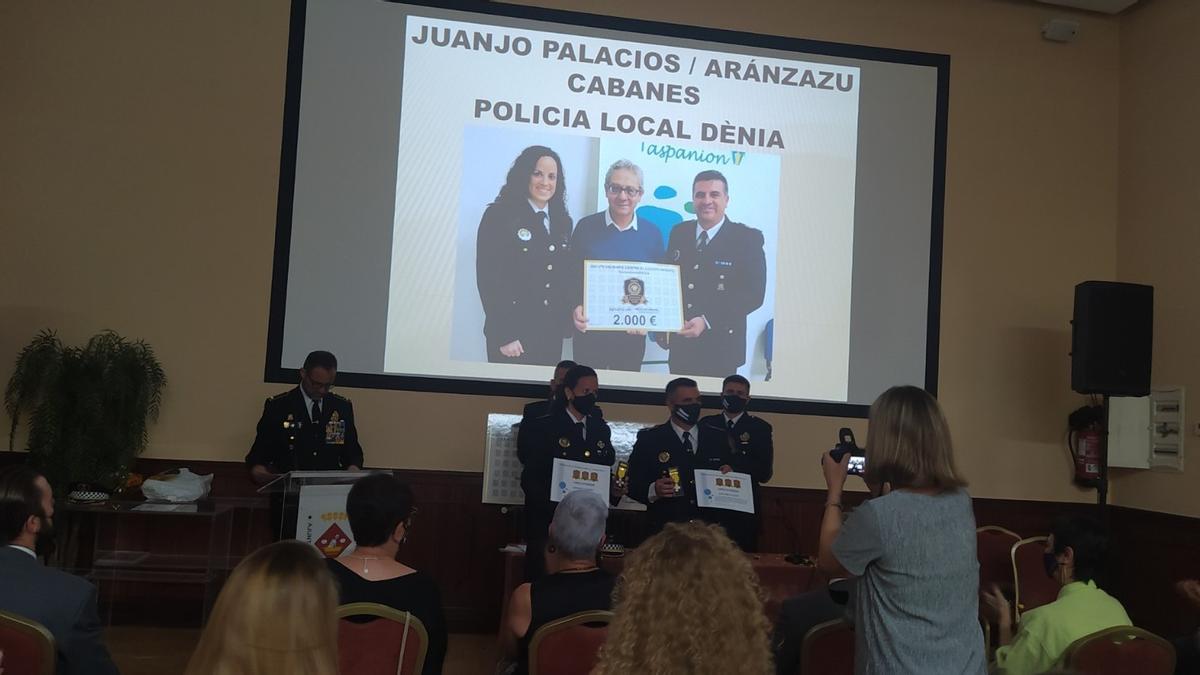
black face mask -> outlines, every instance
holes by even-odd
[[[1058,568],[1061,564],[1056,558],[1054,553],[1050,552],[1043,552],[1043,561],[1045,570],[1048,576],[1053,579]]]
[[[725,410],[734,415],[741,413],[747,408],[748,400],[734,394],[727,394],[722,396],[722,404]]]
[[[593,393],[582,396],[575,396],[571,401],[572,406],[581,414],[585,416],[589,414],[595,406],[596,400],[596,394]]]
[[[683,404],[674,407],[672,414],[681,421],[687,424],[694,424],[698,421],[702,407],[700,403],[695,403],[691,404]]]

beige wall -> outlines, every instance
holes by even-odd
[[[30,0],[0,5],[0,288],[2,378],[12,354],[41,327],[54,327],[73,342],[107,326],[155,345],[171,379],[164,415],[153,431],[150,455],[175,458],[238,459],[246,451],[263,397],[281,389],[262,382],[277,177],[287,24],[287,1],[181,3],[42,3]],[[1038,26],[1056,11],[1034,4],[991,0],[836,0],[720,2],[661,3],[597,0],[556,3],[558,7],[745,30],[952,54],[942,318],[941,396],[958,440],[960,462],[977,496],[1089,501],[1093,496],[1069,486],[1070,465],[1062,441],[1065,416],[1079,401],[1069,390],[1069,322],[1073,284],[1087,278],[1112,278],[1116,272],[1119,25],[1114,18],[1081,14],[1082,38],[1070,47],[1041,41]],[[484,413],[519,410],[519,399],[350,390],[371,464],[438,469],[481,471]],[[778,434],[776,485],[820,487],[816,461],[842,420],[770,415]],[[610,418],[650,421],[663,417],[660,409],[606,404]]]
[[[1200,251],[1200,163],[1200,134],[1196,130],[1200,112],[1200,4],[1191,0],[1154,0],[1124,19],[1121,28],[1120,160],[1119,187],[1118,274],[1121,280],[1155,285],[1155,307],[1153,382],[1160,385],[1184,385],[1189,391],[1187,425],[1195,425],[1200,404],[1200,362],[1196,358],[1200,327],[1200,266],[1195,258]],[[1200,439],[1189,430],[1185,431],[1185,454],[1193,455],[1185,473],[1162,473],[1155,471],[1129,471],[1113,476],[1113,503],[1200,517]]]

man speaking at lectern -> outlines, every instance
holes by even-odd
[[[270,482],[279,474],[295,470],[314,471],[345,469],[357,472],[363,464],[363,454],[355,427],[352,406],[349,400],[331,392],[336,375],[337,361],[332,352],[314,351],[307,356],[301,369],[299,386],[266,400],[252,447],[246,458],[253,479],[260,484]]]

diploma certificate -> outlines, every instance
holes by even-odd
[[[549,499],[554,502],[559,502],[569,493],[578,490],[588,490],[594,492],[602,498],[607,505],[609,499],[611,467],[554,458],[553,469]]]
[[[697,506],[705,508],[715,508],[754,513],[752,486],[752,479],[749,474],[732,472],[722,474],[721,471],[697,469],[695,475],[697,494]]]
[[[608,331],[643,330],[647,331],[678,332],[683,326],[681,276],[678,265],[626,261],[586,260],[584,264],[584,312],[588,319],[588,330]]]

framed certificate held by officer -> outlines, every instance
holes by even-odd
[[[674,332],[683,328],[681,275],[678,265],[626,261],[584,260],[584,312],[587,317],[589,331],[619,331],[636,330]]]

